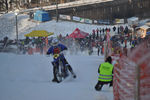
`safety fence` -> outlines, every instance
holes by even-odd
[[[116,62],[114,66],[114,73],[113,84],[114,100],[149,100],[150,98],[150,94],[149,96],[150,90],[150,43],[149,43],[146,41],[139,45],[131,51],[129,49],[128,55],[120,54],[112,54],[112,57],[115,62]],[[122,48],[121,50],[123,50]]]
[[[45,46],[41,48],[36,47],[36,48],[29,47],[27,50],[27,53],[30,55],[32,55],[36,53],[45,54],[46,54],[46,53],[48,49],[48,48],[49,47]]]

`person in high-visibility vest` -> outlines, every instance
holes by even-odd
[[[100,65],[98,70],[99,76],[98,81],[95,87],[96,90],[99,91],[101,90],[104,84],[109,84],[110,88],[112,86],[113,82],[113,65],[110,63],[112,63],[112,59],[110,55],[109,57],[107,57],[105,62],[101,64]]]

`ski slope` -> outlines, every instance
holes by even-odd
[[[76,28],[80,28],[79,29],[90,34],[92,34],[93,28],[95,31],[98,27],[98,29],[102,28],[106,29],[107,26],[107,28],[111,28],[114,26],[110,25],[99,25],[87,24],[79,23],[64,21],[59,20],[57,24],[56,20],[53,20],[41,23],[37,23],[35,22],[29,21],[29,16],[24,14],[20,14],[17,16],[18,20],[17,19],[18,27],[18,38],[20,39],[24,39],[25,37],[24,35],[33,31],[34,30],[45,30],[49,32],[54,32],[54,35],[52,36],[57,36],[61,34],[62,36],[66,36],[67,34],[71,34]],[[10,40],[11,39],[16,39],[16,22],[15,15],[12,11],[11,13],[5,14],[1,16],[0,17],[0,40],[1,40],[6,36],[8,36]],[[114,34],[111,29],[111,35],[113,35]],[[116,27],[119,25],[115,25]],[[124,24],[123,26],[125,26]]]
[[[69,77],[61,83],[55,83],[51,82],[52,78],[53,78],[51,61],[52,61],[52,56],[48,57],[45,55],[41,55],[37,54],[33,55],[20,55],[5,53],[0,53],[0,100],[113,100],[113,91],[111,87],[110,89],[107,85],[103,87],[102,91],[98,92],[99,91],[95,91],[94,87],[97,82],[98,77],[98,73],[97,72],[99,64],[103,62],[104,57],[95,55],[90,56],[86,55],[68,55],[70,54],[65,55],[67,60],[71,65],[77,75],[77,79],[73,79],[71,76]]]

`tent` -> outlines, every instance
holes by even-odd
[[[141,35],[139,36],[143,38],[147,35],[145,34],[149,34],[147,33],[150,29],[150,27],[146,25],[145,25],[135,28],[138,36],[139,35]]]
[[[138,25],[139,19],[138,17],[132,17],[127,19],[128,25]]]
[[[69,38],[84,38],[90,34],[85,32],[84,32],[80,30],[78,29],[80,28],[76,28],[69,36],[66,37]]]
[[[45,37],[55,34],[52,32],[48,32],[44,30],[33,30],[33,31],[29,33],[24,35],[24,36],[29,37]]]
[[[38,21],[43,22],[51,20],[50,15],[48,12],[40,10],[37,10],[35,14],[34,15],[34,20]]]

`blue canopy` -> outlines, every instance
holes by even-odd
[[[150,35],[150,31],[146,33],[148,34],[146,35]]]

